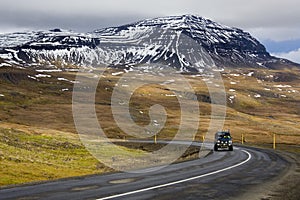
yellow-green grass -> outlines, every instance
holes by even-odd
[[[0,186],[11,184],[17,184],[27,182],[49,180],[73,176],[79,176],[83,175],[108,172],[114,170],[101,163],[91,155],[76,135],[59,131],[50,130],[4,123],[6,124],[1,125],[5,127],[14,126],[17,128],[0,128],[0,158],[1,162],[0,171]],[[97,141],[97,152],[105,157],[110,158],[117,155],[132,157],[141,155],[145,152],[137,149],[129,149],[125,147],[114,148],[108,143]]]
[[[58,135],[50,135],[34,133],[28,133],[15,129],[0,128],[0,133],[1,137],[0,142],[0,157],[1,161],[0,172],[0,185],[17,184],[26,182],[48,180],[72,176],[76,176],[94,173],[99,173],[109,170],[102,165],[95,159],[89,153],[79,141],[78,139],[70,138],[65,136],[61,133]]]

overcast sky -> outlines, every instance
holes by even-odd
[[[133,22],[147,18],[166,16],[172,15],[193,14],[205,17],[224,24],[244,29],[260,40],[267,48],[271,53],[291,59],[300,63],[300,4],[299,0],[286,0],[282,1],[278,0],[205,0],[207,1],[198,0],[95,0],[0,0],[0,33],[28,30],[59,28],[68,29],[79,32],[87,32],[104,27],[115,26]]]

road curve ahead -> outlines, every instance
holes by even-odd
[[[260,186],[266,183],[277,179],[290,167],[290,163],[282,157],[272,151],[253,148],[239,147],[235,147],[233,152],[225,151],[214,152],[205,158],[174,164],[160,170],[147,173],[118,173],[83,177],[61,180],[34,185],[30,185],[4,189],[0,190],[0,199],[51,199],[55,200],[64,199],[146,199],[156,199],[160,200],[173,199],[237,199],[250,193],[250,197],[254,197],[256,193],[256,189],[259,190]]]

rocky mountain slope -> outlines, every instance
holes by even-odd
[[[215,64],[220,68],[227,67],[253,67],[274,68],[298,65],[287,60],[276,58],[270,55],[262,44],[248,33],[236,28],[225,26],[201,17],[190,15],[166,17],[145,20],[130,24],[117,27],[106,28],[88,33],[77,33],[56,29],[48,31],[37,31],[18,33],[4,34],[0,35],[0,66],[11,66],[45,68],[65,68],[69,65],[76,65],[88,67],[95,67],[102,64],[110,66],[130,68],[139,64],[150,63],[162,63],[170,66],[181,72],[194,72],[200,71]]]

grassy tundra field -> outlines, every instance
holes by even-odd
[[[0,71],[0,164],[0,186],[36,181],[49,180],[66,177],[108,172],[112,170],[94,158],[85,148],[79,138],[74,124],[72,112],[72,89],[77,72],[39,72],[31,70],[6,68],[2,67]],[[245,144],[257,145],[272,148],[273,134],[276,134],[279,149],[296,152],[300,152],[300,69],[271,70],[257,69],[228,69],[221,72],[226,92],[227,108],[224,129],[230,129],[233,136],[234,142],[241,143],[241,137],[243,133]],[[135,123],[142,126],[149,123],[149,108],[155,104],[163,105],[167,111],[168,117],[165,126],[157,136],[160,139],[172,139],[178,130],[180,123],[180,107],[176,97],[173,92],[158,84],[149,84],[135,90],[130,101],[130,113]],[[99,122],[107,137],[118,140],[128,139],[132,138],[122,131],[114,121],[111,109],[111,96],[115,86],[122,75],[116,69],[110,69],[105,71],[99,82],[95,99],[95,106]],[[211,108],[210,97],[205,81],[209,81],[208,77],[190,74],[183,75],[193,87],[199,103],[200,113],[199,117],[200,123],[194,140],[201,141],[209,127]],[[123,144],[122,147],[135,155],[156,149],[155,145],[150,147]],[[115,153],[103,148],[103,152],[109,156]],[[163,77],[167,80],[172,80],[172,77]],[[96,76],[100,72],[94,71]],[[191,155],[194,150],[189,150]],[[127,89],[124,85],[124,93]]]

